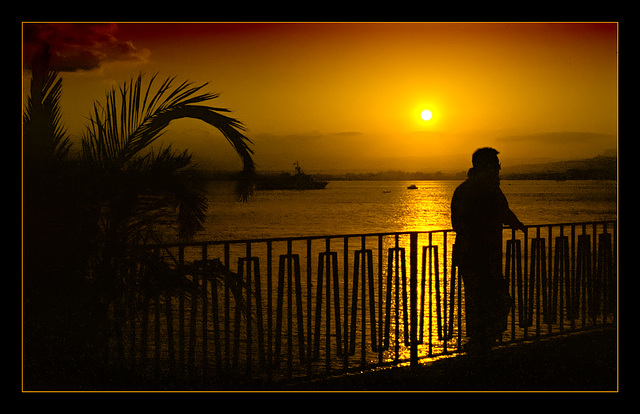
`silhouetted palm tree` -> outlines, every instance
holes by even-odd
[[[143,76],[139,76],[118,89],[108,91],[104,104],[96,103],[82,141],[82,158],[90,165],[108,174],[120,173],[120,177],[108,176],[112,180],[127,179],[127,191],[137,196],[132,205],[126,205],[130,210],[130,223],[148,223],[149,218],[172,206],[176,208],[180,238],[188,238],[201,229],[207,202],[192,185],[193,179],[184,170],[191,165],[191,157],[187,152],[177,153],[170,146],[153,151],[152,146],[172,121],[182,118],[199,119],[220,130],[242,159],[244,167],[243,172],[247,176],[254,172],[254,164],[251,156],[252,152],[248,145],[251,141],[242,134],[244,127],[239,121],[219,113],[229,110],[199,104],[217,98],[217,94],[200,92],[207,85],[194,86],[186,81],[174,87],[174,77],[165,80],[153,91],[155,76],[144,87]],[[248,188],[242,188],[241,193],[245,195]],[[140,198],[143,194],[154,197]]]
[[[239,121],[222,114],[229,110],[201,105],[219,95],[201,92],[206,84],[198,86],[185,82],[177,85],[174,78],[165,79],[154,88],[156,75],[146,85],[141,75],[117,89],[108,90],[104,103],[95,103],[82,139],[80,158],[69,157],[71,142],[61,121],[60,99],[63,81],[48,66],[47,49],[32,62],[31,89],[23,117],[23,277],[24,291],[25,366],[30,366],[36,378],[56,375],[73,381],[72,372],[82,371],[81,366],[93,366],[98,355],[76,358],[100,348],[100,337],[105,335],[107,308],[114,300],[121,301],[123,297],[140,297],[129,293],[139,285],[134,271],[149,254],[143,245],[171,226],[177,227],[179,238],[187,239],[202,228],[207,202],[191,172],[191,154],[175,151],[169,146],[157,148],[153,145],[173,120],[184,118],[200,119],[221,131],[244,162],[238,193],[245,199],[251,188],[247,183],[255,171],[248,138],[243,135],[244,128]]]

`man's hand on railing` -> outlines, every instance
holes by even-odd
[[[516,230],[520,230],[526,233],[526,227],[522,222],[518,220],[517,222],[511,225],[512,228]]]

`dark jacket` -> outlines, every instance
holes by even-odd
[[[502,251],[502,231],[505,224],[516,228],[523,225],[510,209],[507,200],[499,186],[499,182],[490,183],[471,173],[469,178],[456,188],[451,203],[451,218],[453,229],[456,233],[456,261],[458,266],[479,272],[501,273]]]

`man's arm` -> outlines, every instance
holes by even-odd
[[[509,207],[508,202],[502,191],[500,191],[502,200],[503,200],[502,204],[501,215],[502,222],[508,226],[518,230],[524,231],[526,230],[524,225],[517,217]]]

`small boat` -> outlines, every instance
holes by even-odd
[[[418,187],[414,184],[411,185],[406,188],[412,190],[414,189],[418,189]]]
[[[391,190],[383,190],[383,193],[387,194],[385,193],[391,193]]]

